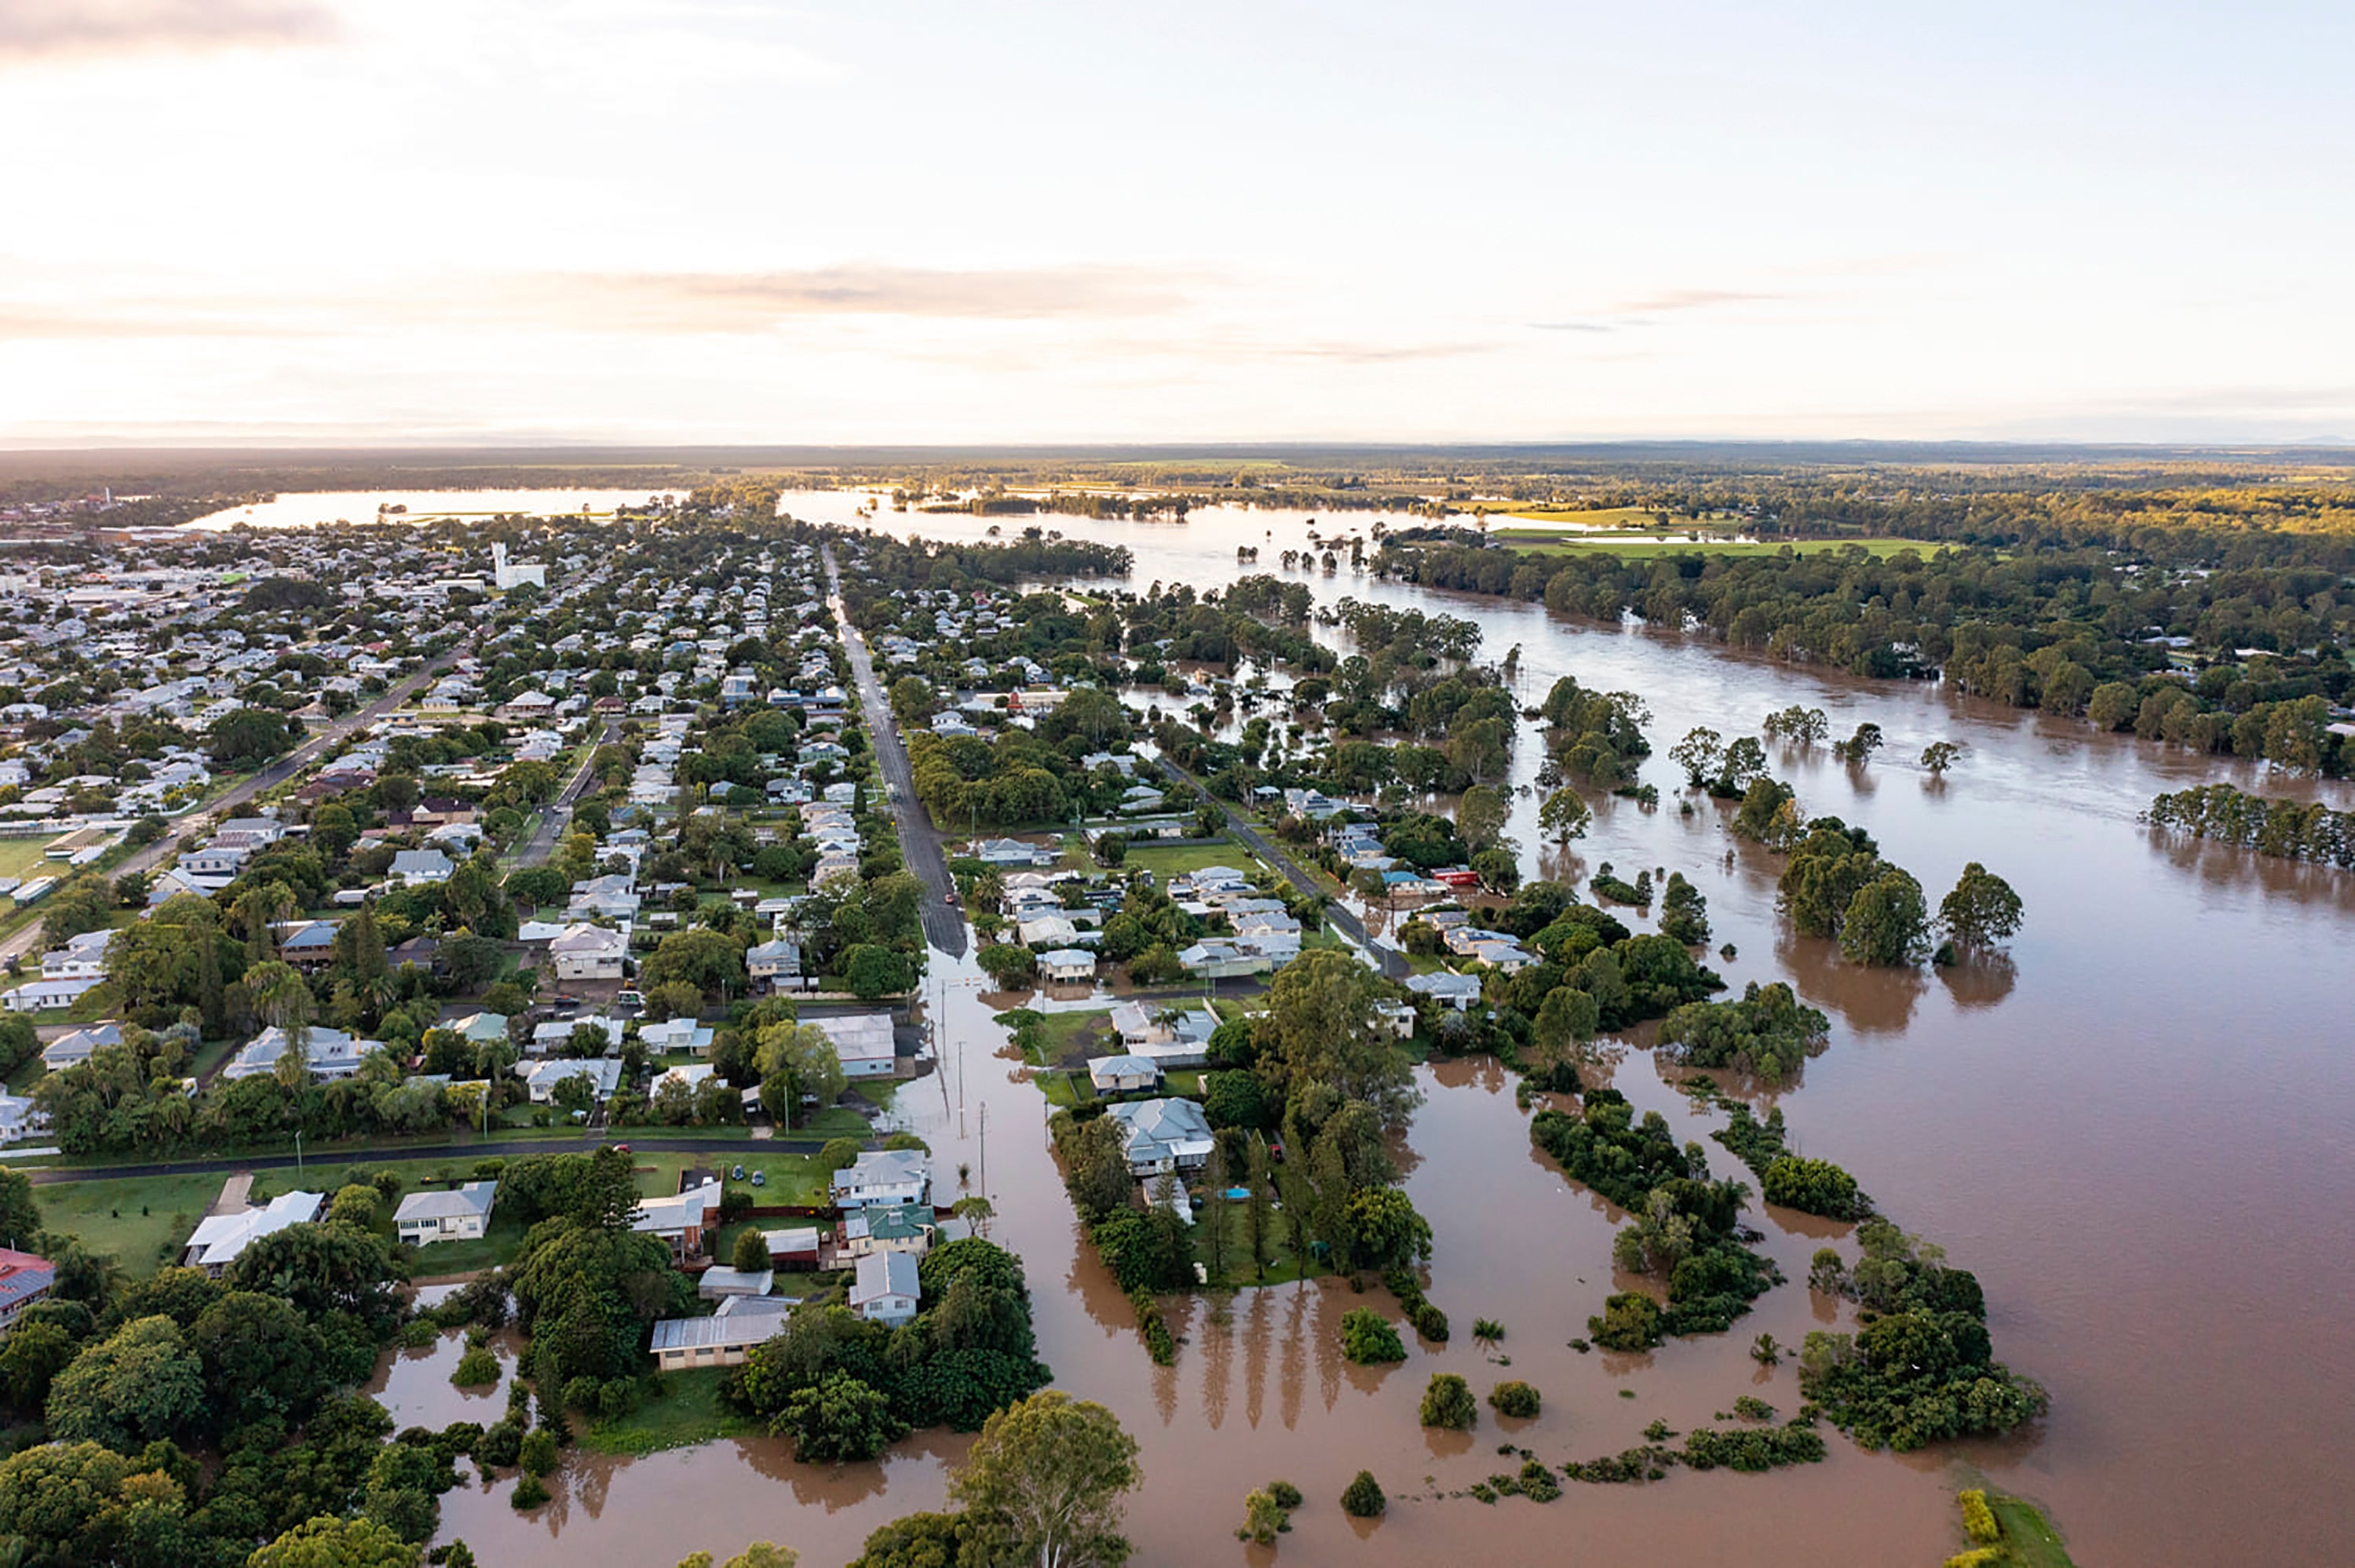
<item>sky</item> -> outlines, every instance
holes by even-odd
[[[1657,438],[2355,441],[2355,6],[2315,4],[1746,4],[1024,3],[1020,0],[0,0],[0,446],[141,442],[870,442],[1537,441]]]

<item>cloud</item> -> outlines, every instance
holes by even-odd
[[[235,47],[282,47],[328,42],[341,34],[341,20],[326,0],[0,0],[0,62],[12,58],[168,50],[186,51]]]
[[[1786,293],[1751,290],[1678,289],[1629,298],[1575,316],[1526,323],[1531,331],[1601,334],[1657,324],[1658,316],[1753,303],[1780,302],[1793,297]]]
[[[73,297],[51,283],[46,298],[0,298],[0,337],[94,338],[320,336],[437,327],[664,335],[753,334],[804,317],[890,317],[982,321],[1143,317],[1182,310],[1203,280],[1198,275],[1152,269],[1081,266],[957,270],[854,263],[812,269],[762,272],[464,273],[386,282],[373,288],[310,295],[286,291],[234,295],[199,295],[154,291]]]

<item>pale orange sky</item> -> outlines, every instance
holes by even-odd
[[[1486,440],[1738,436],[2293,440],[2355,437],[2355,316],[2345,302],[2355,98],[2331,79],[2355,43],[2344,7],[1995,5],[1914,17],[1871,5],[1602,5],[767,4],[745,0],[0,0],[0,124],[10,219],[0,230],[0,442],[363,438],[696,440]]]

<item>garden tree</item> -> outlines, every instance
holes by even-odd
[[[1842,760],[1859,766],[1865,764],[1884,743],[1883,732],[1876,723],[1865,722],[1859,724],[1849,738],[1833,746],[1834,754]]]
[[[1018,943],[1000,942],[982,948],[976,957],[976,962],[991,978],[999,991],[1010,991],[1028,983],[1037,973],[1036,956],[1031,949]]]
[[[467,931],[442,938],[438,954],[453,985],[462,993],[476,993],[498,977],[506,963],[504,945],[491,938]]]
[[[1129,1554],[1129,1543],[1119,1533],[1123,1496],[1138,1483],[1137,1446],[1109,1409],[1092,1402],[1076,1402],[1058,1392],[1045,1390],[991,1415],[949,1487],[952,1499],[974,1513],[1004,1519],[1012,1547],[1040,1568],[1114,1568]]]
[[[420,1568],[423,1549],[373,1519],[320,1516],[297,1526],[254,1551],[247,1562],[247,1568]]]
[[[1570,985],[1561,985],[1547,992],[1531,1026],[1531,1040],[1543,1049],[1559,1053],[1572,1044],[1592,1040],[1599,1026],[1599,1011],[1594,996]]]
[[[1985,948],[2003,942],[2014,936],[2024,920],[2022,901],[2007,882],[1975,861],[1967,863],[1955,885],[1940,903],[1938,923],[1957,948],[1966,949]]]
[[[1666,1017],[1657,1039],[1681,1066],[1729,1067],[1773,1086],[1795,1083],[1807,1058],[1821,1053],[1828,1044],[1828,1019],[1822,1012],[1800,1005],[1790,985],[1778,981],[1761,987],[1753,980],[1740,1001],[1695,1001],[1679,1006]]]
[[[1201,1239],[1207,1252],[1208,1271],[1214,1281],[1224,1281],[1227,1271],[1227,1253],[1231,1211],[1224,1195],[1231,1185],[1222,1139],[1214,1139],[1203,1169],[1203,1190],[1209,1205]]]
[[[759,1273],[771,1269],[773,1261],[766,1238],[757,1226],[749,1226],[740,1233],[734,1244],[730,1260],[731,1266],[741,1272]]]
[[[520,868],[507,874],[503,886],[508,898],[517,904],[535,908],[557,906],[565,903],[569,897],[571,880],[559,868],[548,865]]]
[[[729,992],[741,994],[747,986],[743,945],[729,934],[706,927],[695,927],[665,934],[655,952],[642,963],[639,977],[643,986],[661,986],[675,983],[692,985],[705,997],[720,997]]]
[[[864,1001],[910,991],[915,982],[914,969],[906,958],[890,948],[871,944],[858,944],[846,948],[841,956],[842,971],[847,987]]]
[[[1555,790],[1547,797],[1540,808],[1539,819],[1540,830],[1558,844],[1563,845],[1585,836],[1592,821],[1592,810],[1574,789],[1563,788]]]
[[[1350,1261],[1354,1266],[1384,1271],[1408,1267],[1429,1259],[1433,1246],[1430,1225],[1413,1208],[1406,1194],[1393,1186],[1359,1190],[1348,1200],[1345,1231],[1349,1245]]]
[[[811,1385],[796,1390],[772,1422],[772,1432],[794,1439],[797,1459],[807,1465],[869,1460],[907,1432],[908,1427],[892,1414],[888,1395],[846,1372],[835,1371]]]
[[[171,1568],[183,1559],[185,1485],[172,1474],[172,1456],[157,1448],[133,1457],[91,1441],[54,1441],[20,1450],[0,1463],[0,1550],[14,1549],[23,1568],[80,1568],[92,1564],[123,1563],[128,1568]]]
[[[37,1417],[43,1410],[56,1375],[75,1359],[80,1348],[69,1332],[52,1321],[21,1321],[0,1344],[0,1393],[16,1411],[28,1417]]]
[[[796,1097],[793,1103],[797,1112],[799,1095],[815,1096],[821,1105],[831,1105],[847,1085],[836,1046],[825,1031],[814,1025],[787,1022],[766,1026],[758,1031],[754,1065],[758,1077],[763,1084],[781,1075],[790,1081]]]
[[[266,762],[291,748],[300,733],[299,726],[283,715],[265,708],[246,706],[236,708],[214,722],[206,731],[206,750],[215,766],[231,767]]]
[[[241,981],[258,1012],[267,1022],[284,1031],[293,1047],[301,1046],[315,1007],[308,984],[299,971],[281,961],[272,959],[249,967]],[[300,1049],[291,1049],[289,1054],[300,1058]]]
[[[1245,1242],[1258,1278],[1263,1282],[1274,1248],[1273,1182],[1269,1151],[1264,1139],[1254,1132],[1250,1140],[1246,1180],[1249,1194],[1244,1212]]]
[[[1464,792],[1455,816],[1457,831],[1466,846],[1475,853],[1493,846],[1498,842],[1508,815],[1508,805],[1502,792],[1494,787],[1476,785]]]
[[[1919,882],[1901,869],[1882,863],[1876,875],[1855,893],[1841,925],[1839,940],[1843,954],[1852,961],[1881,966],[1903,966],[1918,962],[1927,947],[1928,910]]]
[[[1967,748],[1965,743],[1942,740],[1929,744],[1921,755],[1921,766],[1934,777],[1942,777],[1963,755]]]
[[[33,1244],[42,1232],[42,1217],[28,1174],[12,1168],[0,1165],[0,1245],[20,1251]]]
[[[20,1013],[9,1012],[0,1016],[0,1077],[11,1076],[38,1054],[40,1044],[35,1027],[29,1017]]]
[[[73,937],[107,928],[113,917],[115,901],[108,885],[97,876],[85,874],[72,879],[48,894],[42,922],[42,939],[50,948],[61,947]]]
[[[933,712],[934,697],[932,686],[920,676],[908,675],[892,682],[889,695],[893,713],[901,723],[912,726],[925,723]]]
[[[103,1340],[86,1348],[53,1382],[46,1410],[51,1436],[66,1442],[93,1441],[122,1450],[173,1436],[197,1421],[206,1402],[202,1364],[176,1323],[159,1315],[128,1320]]]
[[[330,1313],[347,1312],[375,1331],[389,1332],[401,1313],[398,1287],[406,1279],[407,1266],[388,1239],[341,1224],[296,1224],[257,1238],[244,1248],[223,1277],[232,1290],[260,1291],[284,1298],[315,1323]]]
[[[571,1116],[584,1115],[595,1107],[597,1097],[596,1082],[589,1073],[581,1072],[561,1076],[551,1088],[550,1097],[555,1106]]]
[[[859,1140],[849,1138],[837,1138],[827,1140],[823,1146],[818,1156],[821,1167],[830,1172],[845,1169],[857,1162],[862,1150]]]
[[[1278,1533],[1286,1527],[1286,1515],[1272,1493],[1264,1489],[1254,1489],[1247,1494],[1245,1500],[1246,1517],[1243,1526],[1236,1531],[1238,1537],[1262,1546],[1274,1546]]]
[[[1373,973],[1355,958],[1336,948],[1309,949],[1276,973],[1268,994],[1270,1006],[1263,1027],[1273,1032],[1273,1049],[1263,1049],[1257,1068],[1280,1099],[1292,1100],[1314,1085],[1327,1085],[1344,1098],[1361,1100],[1372,1106],[1386,1128],[1402,1126],[1419,1099],[1409,1069],[1374,1027],[1372,1006],[1380,996]]]
[[[1688,946],[1698,946],[1706,943],[1710,934],[1705,898],[1680,872],[1671,872],[1663,895],[1660,929],[1662,934]]]
[[[992,1561],[998,1532],[993,1522],[966,1512],[916,1512],[879,1527],[867,1537],[861,1554],[848,1568],[977,1568]]]

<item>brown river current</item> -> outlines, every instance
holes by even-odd
[[[1491,1505],[1438,1495],[1518,1465],[1495,1453],[1506,1437],[1552,1464],[1625,1449],[1656,1416],[1681,1431],[1753,1393],[1787,1414],[1800,1403],[1794,1363],[1757,1369],[1745,1354],[1753,1334],[1795,1344],[1846,1319],[1804,1283],[1809,1255],[1848,1229],[1782,1211],[1753,1211],[1791,1283],[1731,1332],[1637,1356],[1574,1353],[1567,1345],[1611,1289],[1614,1211],[1568,1181],[1531,1147],[1508,1075],[1478,1060],[1423,1069],[1407,1189],[1436,1237],[1430,1289],[1458,1337],[1444,1347],[1415,1342],[1404,1365],[1352,1367],[1338,1355],[1339,1314],[1364,1300],[1334,1280],[1176,1304],[1171,1324],[1185,1338],[1176,1367],[1147,1360],[1125,1301],[1082,1246],[1047,1149],[1042,1097],[1002,1054],[992,1011],[970,989],[947,991],[948,1069],[899,1097],[946,1191],[962,1161],[985,1169],[996,1239],[1022,1255],[1035,1298],[1040,1353],[1059,1387],[1110,1404],[1139,1441],[1146,1479],[1128,1513],[1139,1565],[1595,1562],[1933,1565],[1960,1547],[1952,1491],[1982,1474],[2038,1501],[2085,1567],[2343,1561],[2355,1454],[2354,1033],[2345,1007],[2355,949],[2355,877],[2155,841],[2133,821],[2151,793],[2210,779],[2280,790],[2243,764],[2095,737],[2036,715],[1961,699],[1939,687],[1863,682],[1732,655],[1706,642],[1549,618],[1542,608],[1402,588],[1352,576],[1310,577],[1321,605],[1348,593],[1474,617],[1486,630],[1483,657],[1521,644],[1520,697],[1538,702],[1558,675],[1636,691],[1651,705],[1646,779],[1673,786],[1661,753],[1692,725],[1753,734],[1767,712],[1796,702],[1826,708],[1837,736],[1869,717],[1890,742],[1862,775],[1820,753],[1774,764],[1810,810],[1864,822],[1934,900],[1972,858],[2000,872],[2027,903],[2011,966],[1901,974],[1847,967],[1828,944],[1790,936],[1774,917],[1774,863],[1734,845],[1719,812],[1597,800],[1596,825],[1566,866],[1539,853],[1535,795],[1516,796],[1513,829],[1533,872],[1681,869],[1708,896],[1713,944],[1733,942],[1734,961],[1710,960],[1737,991],[1785,978],[1834,1020],[1830,1048],[1781,1097],[1794,1143],[1849,1169],[1903,1227],[1945,1245],[1987,1288],[1997,1353],[2050,1388],[2053,1409],[2034,1429],[2004,1440],[1868,1455],[1828,1428],[1829,1461],[1762,1476],[1675,1471],[1649,1487],[1571,1485],[1548,1506],[1512,1497]],[[784,1444],[741,1439],[631,1461],[570,1453],[543,1510],[510,1510],[506,1483],[444,1498],[442,1539],[463,1537],[487,1564],[663,1567],[699,1548],[723,1556],[770,1538],[816,1567],[847,1562],[869,1530],[944,1500],[945,1475],[967,1440],[921,1434],[878,1465],[822,1468],[794,1464]],[[1199,513],[1188,525],[1039,521],[1074,535],[1114,539],[1137,551],[1135,583],[1231,581],[1240,570],[1274,570],[1277,552],[1305,542],[1296,513]],[[1470,1436],[1424,1433],[1416,1400],[1433,1370],[1458,1371],[1483,1394],[1502,1377],[1534,1383],[1546,1398],[1533,1422],[1502,1424],[1487,1406]],[[394,1364],[385,1396],[403,1423],[485,1418],[501,1406],[447,1386],[455,1341]],[[1609,1080],[1697,1139],[1721,1122],[1673,1091],[1647,1050],[1621,1053]],[[1281,1476],[1309,1499],[1274,1552],[1232,1538],[1246,1491]],[[1360,1467],[1377,1474],[1392,1499],[1370,1526],[1342,1516],[1336,1499]],[[1934,738],[1968,742],[1969,752],[1943,785],[1913,766]],[[795,514],[853,522],[854,497],[789,496]],[[1526,727],[1513,767],[1527,783],[1543,757]],[[979,520],[923,518],[928,534],[975,536]],[[1475,1316],[1508,1332],[1493,1352],[1468,1337]],[[1369,516],[1322,519],[1327,535],[1365,532]],[[1236,567],[1238,544],[1260,545],[1261,567]],[[921,520],[889,513],[879,524],[905,533]],[[1747,1174],[1708,1143],[1718,1174]]]

